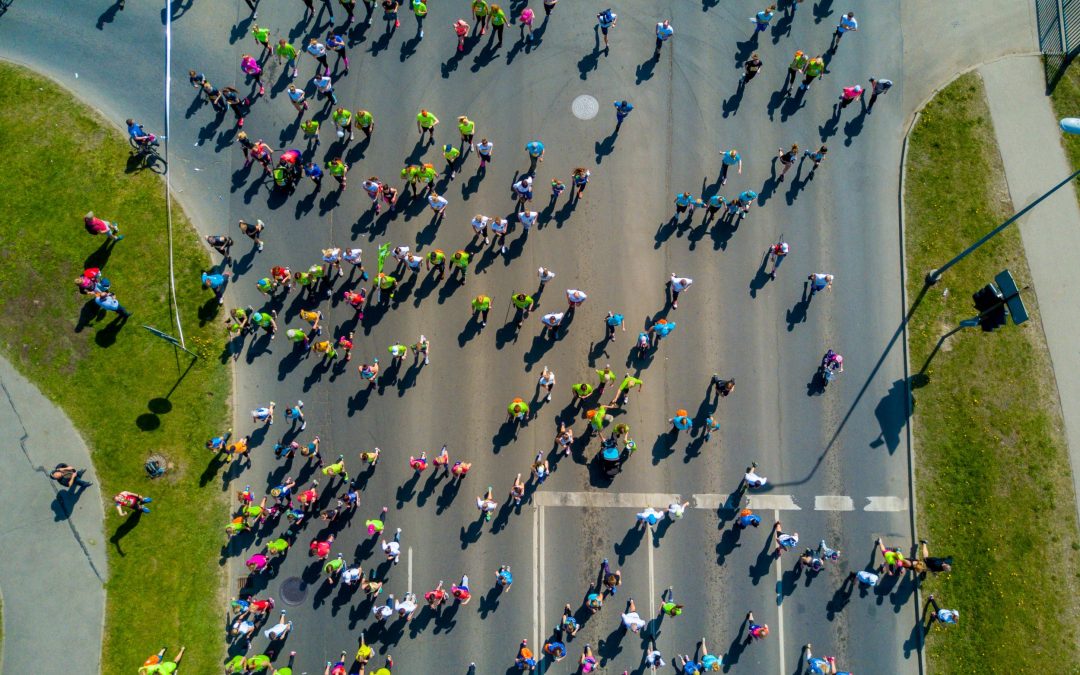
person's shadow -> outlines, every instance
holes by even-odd
[[[809,283],[804,281],[802,295],[800,301],[786,312],[787,330],[792,332],[797,324],[805,322],[807,318],[808,310],[813,294],[809,290]]]
[[[122,557],[126,556],[121,546],[122,539],[137,526],[141,518],[143,512],[140,510],[136,510],[127,517],[116,530],[110,540],[116,549],[116,552]]]
[[[103,30],[105,25],[113,22],[116,16],[121,10],[122,6],[121,4],[122,0],[116,0],[116,2],[105,10],[98,18],[96,25],[97,30]]]
[[[54,513],[54,521],[58,522],[69,519],[74,507],[82,493],[87,488],[84,486],[77,486],[57,491],[56,496],[51,505]]]

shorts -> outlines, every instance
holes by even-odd
[[[606,36],[608,35],[609,27],[602,24],[600,24],[599,27],[600,30],[603,35]]]
[[[676,204],[676,211],[679,213],[683,213],[687,210],[688,206],[689,205],[683,204]]]

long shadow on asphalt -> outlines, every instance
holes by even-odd
[[[621,623],[605,637],[600,639],[597,646],[596,654],[600,656],[600,663],[601,667],[617,657],[622,651],[622,640],[626,632]]]
[[[756,298],[758,291],[762,290],[767,285],[771,278],[766,270],[771,252],[767,249],[756,272],[755,276],[751,281],[749,285],[749,290],[751,298]]]
[[[440,496],[436,501],[436,515],[439,515],[448,509],[453,503],[460,489],[460,480],[452,480],[444,487]]]
[[[844,127],[845,138],[844,145],[851,146],[854,140],[862,131],[867,114],[866,109],[864,104],[860,113],[847,122]]]
[[[636,75],[635,85],[639,85],[646,81],[650,80],[654,74],[655,68],[659,60],[658,55],[655,55],[638,65],[635,70],[635,77]]]
[[[597,41],[592,51],[584,56],[578,61],[577,66],[579,73],[580,80],[587,80],[589,73],[597,69],[601,52],[599,45],[599,39],[597,36]]]
[[[135,528],[141,519],[142,511],[135,511],[127,516],[121,524],[117,528],[114,533],[110,538],[110,542],[114,545],[117,553],[122,557],[126,556],[121,545],[123,538]]]
[[[722,116],[726,118],[737,114],[745,91],[746,84],[740,79],[735,92],[722,103]]]
[[[767,536],[755,562],[748,571],[752,584],[756,586],[760,583],[761,579],[768,575],[772,565],[776,558],[770,549],[773,542],[772,534],[770,530],[769,536]]]
[[[788,205],[793,205],[799,194],[809,183],[813,176],[813,169],[804,180],[802,177],[803,161],[801,158],[795,174],[792,178],[788,189],[785,194],[785,200]]]
[[[622,540],[614,545],[613,549],[618,558],[618,565],[624,564],[626,560],[640,545],[644,539],[647,528],[641,528],[636,526],[629,529],[624,536]]]
[[[832,9],[833,0],[817,0],[813,6],[814,23],[819,24],[833,14]]]
[[[849,574],[844,580],[834,593],[832,597],[826,605],[826,617],[828,621],[833,621],[837,615],[842,611],[850,601],[856,583],[854,574]]]
[[[416,506],[423,507],[426,502],[434,493],[437,485],[445,474],[441,469],[435,468],[425,481],[423,489],[416,495]]]
[[[787,330],[790,332],[794,330],[795,326],[806,321],[809,307],[814,293],[809,292],[809,283],[804,281],[802,295],[799,301],[790,309],[786,311]]]
[[[744,62],[749,59],[754,52],[758,48],[759,40],[759,32],[755,29],[754,33],[747,39],[736,43],[737,50],[734,56],[734,68],[742,68]]]
[[[747,624],[746,618],[740,623],[738,632],[730,644],[722,659],[723,667],[723,672],[729,672],[732,666],[736,665],[749,643],[749,636],[744,638],[743,634]]]

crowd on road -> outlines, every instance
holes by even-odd
[[[509,139],[506,144],[522,149],[530,169],[511,180],[513,207],[506,216],[458,213],[444,191],[475,155],[475,175],[483,180],[493,162],[495,142],[467,113],[455,116],[456,132],[444,133],[435,112],[421,108],[415,118],[422,160],[406,163],[397,174],[399,186],[373,172],[360,182],[375,217],[416,216],[426,204],[440,236],[470,238],[465,244],[419,251],[406,244],[382,243],[366,267],[364,252],[350,241],[310,251],[311,264],[295,271],[279,260],[262,265],[266,275],[231,274],[233,238],[225,233],[205,238],[222,262],[198,280],[223,305],[229,283],[251,282],[265,299],[263,306],[236,306],[227,311],[224,324],[237,354],[245,340],[275,340],[282,331],[300,358],[314,356],[329,367],[344,370],[358,350],[357,389],[366,393],[395,380],[403,368],[421,369],[430,363],[432,344],[426,336],[385,345],[389,358],[380,363],[380,346],[355,339],[357,326],[371,326],[423,277],[426,283],[447,285],[449,294],[465,284],[480,260],[520,250],[545,221],[532,207],[540,164],[554,160],[540,138]],[[447,449],[391,460],[377,446],[354,457],[324,451],[318,434],[299,440],[308,427],[302,400],[285,408],[286,433],[273,447],[274,456],[291,468],[295,459],[309,481],[286,477],[276,484],[238,490],[235,516],[223,526],[230,551],[247,550],[244,563],[252,577],[272,578],[283,559],[299,547],[320,564],[324,584],[362,593],[374,626],[411,619],[419,611],[440,612],[448,603],[468,604],[473,594],[468,573],[448,587],[441,579],[418,597],[410,587],[396,597],[389,589],[391,571],[401,558],[402,528],[385,533],[389,508],[361,506],[361,494],[376,470],[416,478],[428,471],[461,486],[477,457]],[[335,83],[348,76],[353,23],[372,23],[376,0],[365,0],[362,19],[353,0],[339,0],[345,15],[339,23],[328,1],[330,30],[297,45],[284,38],[272,45],[270,28],[257,23],[257,2],[246,0],[251,11],[253,47],[237,64],[252,88],[246,96],[234,87],[216,87],[205,73],[191,69],[189,83],[219,118],[231,110],[245,169],[259,165],[252,179],[288,196],[306,179],[315,193],[328,173],[343,192],[353,165],[343,159],[359,128],[364,146],[374,142],[375,114],[338,99]],[[612,478],[638,448],[629,425],[617,420],[645,385],[644,366],[619,375],[608,365],[558,388],[555,369],[544,366],[531,401],[526,392],[508,402],[505,425],[512,429],[536,419],[553,396],[569,398],[576,415],[552,421],[558,428],[550,453],[541,452],[519,471],[505,494],[488,485],[475,496],[478,528],[503,510],[516,511],[544,482],[562,458],[597,441],[596,463]],[[268,625],[276,606],[273,598],[244,595],[232,601],[227,634],[235,648],[224,672],[291,674],[296,652],[280,658],[294,624],[281,609],[276,624]],[[567,602],[555,629],[536,652],[524,638],[517,646],[514,666],[531,672],[541,660],[562,661],[570,652],[568,644],[619,590],[624,575],[604,558],[579,607]],[[263,70],[273,58],[289,81],[285,97],[295,110],[303,148],[277,150],[241,130],[267,101]],[[470,49],[491,29],[487,50],[500,48],[506,23],[518,23],[521,42],[532,42],[537,12],[523,5],[516,16],[488,0],[463,2],[468,17],[453,22],[454,50]],[[802,98],[824,76],[844,37],[860,28],[854,12],[846,12],[833,27],[828,47],[819,52],[796,50],[779,89],[785,97]],[[951,572],[952,558],[930,557],[925,540],[911,558],[877,540],[883,562],[849,573],[844,586],[876,587],[884,576]],[[746,184],[734,196],[675,194],[672,224],[693,220],[696,207],[706,210],[705,224],[745,219],[760,195]],[[672,272],[665,280],[667,304],[630,347],[642,364],[678,326],[670,316],[693,285],[693,278]],[[775,557],[795,552],[797,570],[814,574],[842,559],[822,538],[817,547],[800,547],[800,535],[774,522]],[[569,270],[564,307],[543,313],[535,330],[551,341],[563,337],[583,310],[590,293],[576,287]],[[618,619],[624,630],[655,636],[662,620],[675,620],[684,610],[670,587],[661,595],[659,615],[643,618],[630,597]],[[556,273],[541,265],[535,289],[515,289],[502,299],[515,313],[506,325],[522,331]],[[734,533],[762,523],[751,507],[752,493],[768,483],[751,463],[730,503]],[[857,100],[867,114],[893,83],[873,76],[867,85],[844,83],[834,106],[834,119]],[[827,146],[803,150],[795,143],[772,156],[772,179],[780,183],[794,166],[809,161],[811,176],[827,158]],[[251,466],[252,436],[228,430],[206,442],[207,449],[224,461]],[[366,555],[384,555],[383,565],[335,551],[335,532],[358,517],[370,539]],[[128,317],[100,269],[87,269],[75,284],[103,309]],[[348,650],[326,661],[325,675],[364,673],[378,653],[362,632],[354,659]],[[676,651],[672,663],[683,674],[720,670],[724,656],[710,653],[704,637],[688,652]],[[400,29],[402,9],[414,15],[417,39],[424,39],[425,0],[382,0],[386,34]],[[634,527],[655,528],[662,519],[680,520],[691,502],[679,499],[667,504],[643,505]],[[673,435],[699,428],[707,441],[722,431],[713,414],[699,420],[680,407],[667,419]],[[463,305],[476,332],[483,331],[496,300],[482,287]],[[585,197],[594,169],[575,166],[567,172],[569,210]],[[720,149],[718,185],[725,186],[732,172],[742,180],[745,159],[737,147]],[[113,497],[118,513],[150,513],[151,497],[126,491]],[[626,330],[626,318],[617,308],[597,310],[606,343]],[[88,233],[105,236],[109,247],[122,239],[118,225],[88,213],[84,221]],[[136,153],[144,155],[163,139],[128,119],[128,132]],[[773,4],[750,17],[755,35],[767,30],[778,11],[795,13],[803,0],[791,0],[781,11]],[[809,643],[802,652],[810,673],[841,673],[833,656],[815,656]],[[164,650],[148,659],[140,673],[174,673],[184,649],[169,661]],[[338,325],[328,325],[320,306],[339,298],[356,312]],[[619,24],[617,12],[606,8],[595,16],[605,51]],[[829,349],[818,370],[822,388],[843,370],[843,357]],[[271,228],[259,219],[237,225],[259,253]],[[748,611],[742,628],[747,644],[768,638],[770,628]],[[833,273],[810,272],[804,284],[804,297],[831,290]],[[655,23],[654,61],[677,33],[670,19]],[[783,238],[766,251],[773,280],[792,248]],[[768,71],[756,52],[744,62],[740,90]],[[275,425],[278,406],[272,401],[251,411],[251,427]],[[713,374],[707,386],[717,399],[734,394],[735,379]],[[632,121],[633,103],[613,100],[616,134]],[[81,472],[62,464],[52,476],[67,487],[82,486]],[[931,622],[958,623],[959,611],[940,607],[931,595]],[[514,582],[509,564],[493,570],[493,585],[505,594]],[[590,644],[579,649],[579,671],[592,672],[600,666]],[[286,327],[278,311],[293,293],[298,324]],[[566,190],[566,183],[551,175],[548,214]],[[305,0],[302,27],[319,29],[314,0]],[[653,670],[667,665],[654,640],[644,659]],[[557,0],[544,0],[540,30],[556,17]],[[266,653],[250,654],[251,640],[261,631],[271,644]],[[422,154],[433,147],[446,161],[441,171]],[[377,674],[392,670],[394,659],[387,653]]]

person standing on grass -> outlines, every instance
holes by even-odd
[[[102,309],[109,311],[115,311],[121,320],[125,320],[132,314],[119,303],[115,295],[111,292],[100,291],[95,294],[95,303]]]
[[[106,221],[95,216],[92,210],[84,214],[84,225],[88,233],[92,235],[105,234],[108,240],[113,241],[119,241],[123,239],[124,235],[119,234],[119,225],[115,222]]]
[[[59,463],[50,474],[51,478],[61,485],[69,489],[76,487],[83,488],[89,487],[94,483],[82,479],[82,475],[86,472],[86,469],[77,469],[65,463]]]

